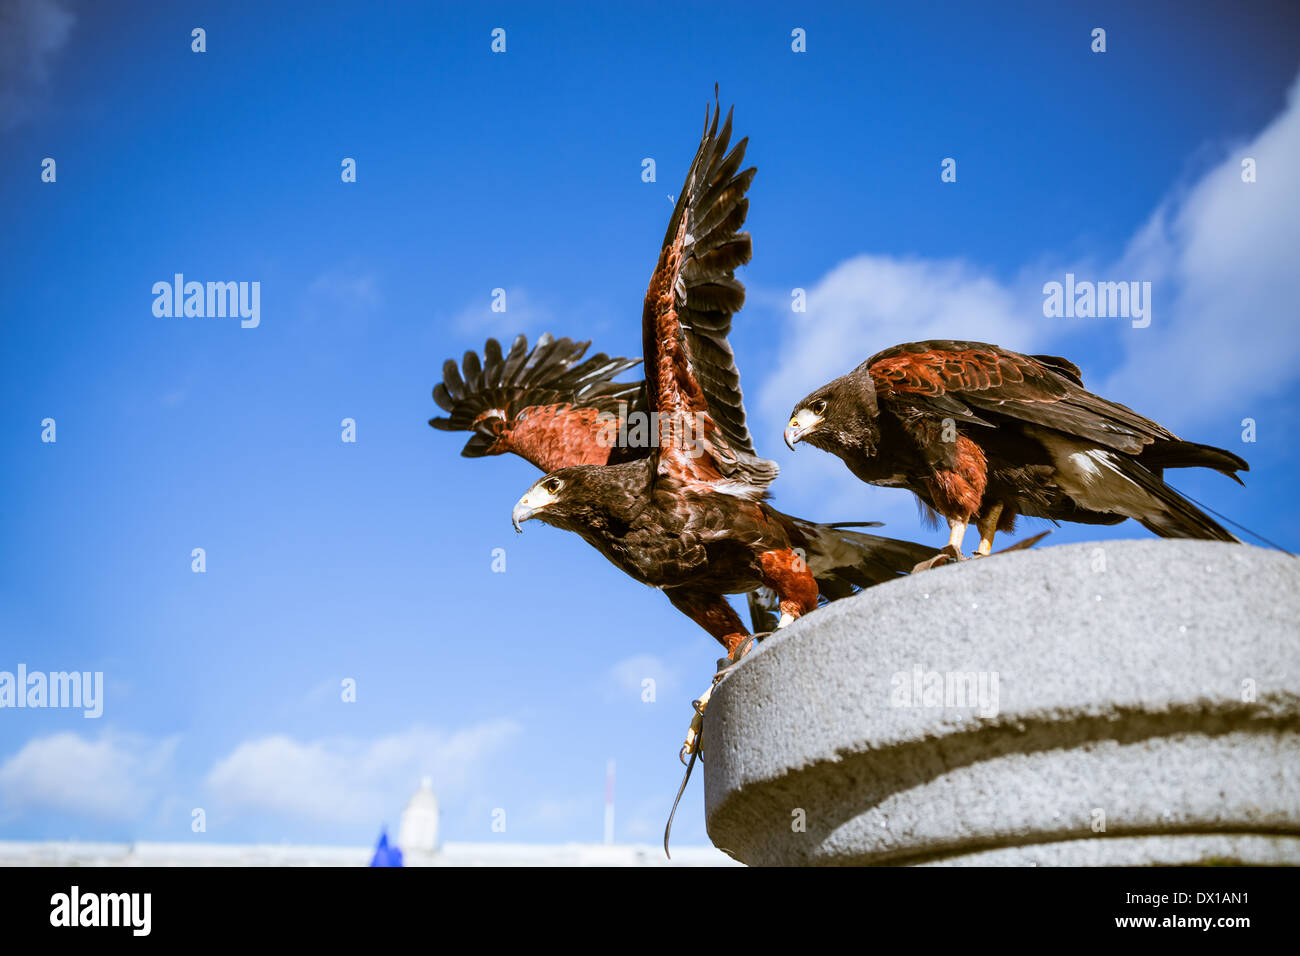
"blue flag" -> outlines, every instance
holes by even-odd
[[[386,829],[381,830],[381,835],[371,862],[370,867],[399,867],[403,866],[401,849],[396,846],[389,846]]]

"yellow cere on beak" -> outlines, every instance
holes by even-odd
[[[558,493],[558,487],[554,493],[549,491],[544,487],[544,483],[539,483],[532,488],[517,502],[512,511],[512,523],[516,532],[522,533],[521,523],[528,520],[541,510],[555,501]]]
[[[790,449],[794,451],[794,445],[809,432],[813,430],[822,418],[807,408],[800,408],[792,417],[784,433],[785,442]]]

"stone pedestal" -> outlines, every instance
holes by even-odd
[[[1221,862],[1300,864],[1300,559],[1248,546],[1196,541],[1146,540],[1045,547],[931,570],[834,603],[764,641],[717,689],[707,709],[703,754],[708,832],[715,845],[748,864],[1128,865]]]

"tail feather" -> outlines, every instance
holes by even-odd
[[[823,596],[828,600],[835,600],[867,587],[886,582],[908,573],[919,563],[929,559],[939,552],[934,548],[912,542],[851,530],[841,525],[820,524],[786,516],[797,544],[804,548],[809,569],[817,580]]]
[[[803,549],[806,562],[818,585],[821,598],[827,603],[851,595],[865,588],[904,576],[918,564],[934,557],[939,551],[931,547],[897,539],[850,530],[848,528],[877,526],[877,522],[849,522],[821,524],[773,512],[784,523],[794,546]],[[779,611],[779,598],[770,588],[762,587],[748,593],[748,600],[752,626],[755,633],[765,633],[776,629]]]
[[[1212,446],[1179,440],[1157,442],[1146,448],[1138,457],[1138,461],[1157,475],[1167,468],[1204,467],[1215,470],[1244,485],[1236,471],[1249,471],[1249,465],[1244,459],[1228,451]]]
[[[777,627],[779,620],[779,597],[773,589],[763,586],[748,593],[747,598],[750,615],[752,632],[756,634],[764,634],[773,632]]]
[[[878,526],[878,522],[844,522],[826,525],[786,515],[773,509],[772,514],[784,525],[793,545],[802,550],[809,569],[817,581],[821,599],[827,603],[848,596],[865,588],[904,576],[920,563],[933,557],[939,552],[931,547],[897,539],[855,531],[849,528]],[[758,633],[770,632],[776,628],[779,612],[779,598],[770,588],[761,587],[747,594],[753,632]]]
[[[1189,538],[1240,543],[1240,539],[1233,535],[1162,480],[1158,473],[1151,471],[1140,462],[1115,455],[1119,462],[1119,471],[1162,505],[1163,513],[1156,517],[1147,516],[1136,518],[1146,528],[1161,537],[1172,538]]]

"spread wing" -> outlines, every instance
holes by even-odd
[[[876,387],[878,402],[899,411],[946,416],[967,424],[992,425],[1001,416],[1048,427],[1125,453],[1138,454],[1152,442],[1179,441],[1171,432],[1120,404],[1106,400],[1084,389],[1078,368],[1060,357],[1023,355],[981,342],[943,341],[914,342],[883,351],[869,359],[866,365]]]
[[[756,171],[753,167],[740,171],[747,142],[744,138],[728,153],[732,124],[731,112],[719,131],[719,109],[707,113],[703,136],[670,220],[657,265],[647,291],[643,313],[643,344],[649,408],[660,415],[661,426],[658,471],[689,484],[702,484],[757,498],[778,473],[776,463],[756,456],[746,422],[739,376],[728,339],[733,315],[744,305],[744,285],[735,278],[735,269],[751,259],[751,236],[741,231],[749,206],[745,194]]]
[[[439,430],[473,432],[461,453],[467,458],[513,452],[547,472],[577,464],[605,464],[618,457],[637,454],[616,446],[620,419],[645,405],[643,382],[616,382],[611,379],[637,364],[639,360],[597,354],[581,360],[590,344],[543,334],[530,352],[525,335],[518,335],[507,355],[495,339],[486,340],[483,360],[473,351],[466,352],[460,369],[449,359],[443,366],[443,381],[433,388],[433,399],[449,416],[430,419],[429,424]]]

